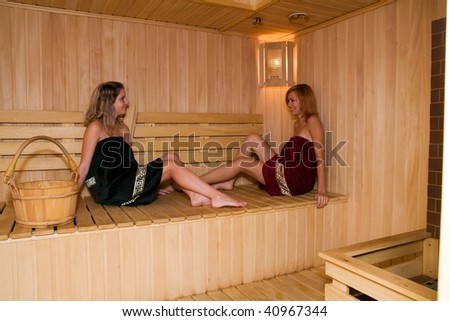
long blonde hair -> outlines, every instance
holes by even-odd
[[[316,99],[314,92],[310,86],[306,84],[298,84],[293,86],[288,89],[285,96],[286,104],[288,104],[288,96],[291,92],[295,92],[299,98],[301,103],[304,108],[304,112],[305,122],[311,115],[318,115]]]
[[[100,84],[95,88],[91,96],[89,106],[85,115],[84,125],[87,126],[94,120],[99,120],[103,125],[107,132],[111,135],[115,126],[123,124],[123,117],[115,117],[114,103],[121,90],[125,88],[122,83],[114,81],[109,81]]]

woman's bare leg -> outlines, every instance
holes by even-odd
[[[190,170],[184,167],[184,164],[181,162],[176,154],[170,153],[163,156],[164,166],[161,181],[162,183],[171,179],[190,197],[192,206],[199,206],[209,204],[213,207],[223,207],[225,206],[240,207],[246,206],[247,203],[236,200],[214,188],[202,180]]]
[[[262,173],[262,164],[277,154],[268,143],[259,134],[249,134],[244,141],[232,162],[214,169],[201,176],[200,178],[217,189],[232,190],[238,174],[244,172],[248,174],[262,183],[264,183],[264,179]],[[253,159],[256,154],[258,160]]]
[[[234,159],[232,162],[223,165],[208,172],[204,174],[200,177],[202,180],[216,188],[230,190],[234,187],[234,182],[238,174],[245,173],[249,175],[258,181],[264,184],[265,183],[262,171],[263,165],[264,163],[258,160],[251,158],[243,157]]]
[[[247,136],[244,141],[240,149],[236,155],[236,159],[241,156],[248,157],[254,157],[256,154],[258,158],[263,163],[272,158],[276,153],[274,149],[265,141],[263,137],[257,134],[252,133]]]

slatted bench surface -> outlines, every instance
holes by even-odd
[[[89,197],[79,198],[75,221],[61,226],[37,229],[27,228],[14,224],[14,210],[11,203],[0,203],[0,240],[19,239],[49,235],[112,229],[155,224],[167,224],[189,220],[208,219],[218,217],[234,215],[242,215],[248,213],[263,212],[300,207],[315,206],[314,193],[313,191],[304,195],[293,197],[273,197],[258,188],[256,184],[238,186],[232,191],[225,191],[234,197],[249,202],[248,206],[244,208],[213,208],[209,206],[197,207],[190,206],[189,200],[184,193],[174,192],[167,196],[161,196],[153,203],[145,206],[133,207],[102,206],[97,204]],[[329,206],[334,203],[347,201],[346,195],[330,194]]]
[[[125,119],[132,132],[133,138],[133,150],[139,163],[144,164],[168,151],[175,151],[190,168],[200,168],[204,171],[222,162],[232,159],[247,134],[251,132],[263,134],[263,116],[259,114],[184,113],[168,113],[138,112],[131,106]],[[34,229],[20,227],[14,223],[14,210],[12,204],[4,200],[0,204],[0,240],[16,239],[47,235],[101,230],[202,219],[241,214],[315,205],[314,194],[310,193],[299,197],[271,197],[252,184],[238,187],[233,191],[228,192],[234,197],[248,202],[247,208],[227,208],[215,209],[207,206],[192,208],[186,195],[175,192],[166,197],[159,197],[155,203],[137,208],[125,207],[99,206],[89,197],[79,198],[75,222],[54,228]],[[60,141],[78,164],[80,155],[84,130],[84,116],[82,112],[33,111],[0,111],[0,172],[5,172],[20,145],[28,138],[38,135],[48,135]],[[16,167],[16,171],[28,170],[43,171],[68,168],[61,152],[56,145],[46,141],[36,141],[25,149]],[[330,203],[345,200],[344,196],[332,195]]]

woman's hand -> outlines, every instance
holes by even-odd
[[[174,191],[174,190],[172,186],[167,186],[169,187],[162,188],[158,190],[158,195],[161,196],[167,195]]]
[[[322,208],[326,206],[328,202],[329,198],[328,197],[325,193],[320,193],[318,192],[315,196],[317,203],[316,207],[318,208]]]

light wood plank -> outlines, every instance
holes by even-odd
[[[144,151],[153,151],[155,152],[171,150],[176,150],[180,151],[187,150],[206,150],[214,148],[231,149],[236,150],[244,142],[244,137],[240,137],[236,136],[232,137],[214,137],[213,141],[204,137],[198,137],[195,139],[189,136],[178,136],[180,137],[173,136],[168,138],[166,137],[135,137],[133,140],[132,147],[135,152]],[[227,151],[231,153],[230,158],[234,157],[235,152]]]
[[[45,135],[55,138],[62,138],[66,139],[71,138],[82,138],[84,133],[85,127],[54,127],[45,127],[37,126],[33,127],[27,126],[15,126],[12,128],[7,128],[13,126],[0,126],[0,137],[3,139],[27,139],[34,136]]]
[[[422,275],[423,263],[423,262],[422,258],[418,258],[413,260],[397,264],[392,265],[385,268],[383,269],[385,270],[408,279],[420,275]]]
[[[75,225],[74,221],[72,221],[65,224],[57,226],[56,233],[61,234],[68,234],[76,232],[77,229]]]
[[[84,200],[80,197],[79,197],[77,202],[77,206],[75,216],[76,223],[78,231],[82,232],[85,231],[92,231],[97,229],[97,227],[91,216],[91,215],[87,208],[87,205]]]
[[[331,256],[335,253],[345,253],[350,256],[356,256],[361,255],[367,253],[376,251],[417,241],[422,240],[429,237],[430,233],[425,231],[424,229],[403,233],[398,234],[377,239],[365,242],[362,242],[351,245],[333,250],[328,251],[319,255],[325,258],[328,252]]]
[[[10,234],[11,239],[17,239],[30,238],[32,235],[32,228],[24,227],[17,224],[15,224],[13,229],[11,233]]]
[[[61,157],[47,157],[43,158],[33,157],[31,158],[20,158],[16,164],[15,168],[15,172],[22,171],[35,171],[48,170],[50,171],[70,168],[66,162],[65,158]],[[0,172],[5,172],[7,168],[11,165],[12,159],[0,159]],[[72,157],[73,161],[78,164],[80,160],[80,157]]]
[[[58,146],[50,142],[40,141],[35,141],[24,149],[21,155],[47,155],[52,154],[61,155],[62,153]],[[2,151],[2,155],[5,156],[7,155],[14,156],[24,141],[19,142],[1,142]],[[63,145],[67,151],[71,154],[77,153],[81,153],[82,141],[64,141]]]
[[[211,152],[213,153],[198,150],[192,151],[187,151],[179,150],[181,151],[176,151],[181,161],[186,164],[198,168],[203,165],[200,163],[206,163],[206,165],[214,166],[216,163],[220,163],[225,162],[231,160],[229,152],[219,150],[218,152]],[[142,165],[147,164],[151,161],[157,158],[161,158],[167,151],[155,152],[151,151],[149,152],[141,151],[135,154],[135,158],[137,159],[138,163]]]
[[[200,294],[192,296],[193,300],[196,301],[213,301],[213,300],[209,295],[205,293],[206,294]]]
[[[288,274],[288,277],[295,280],[299,283],[304,285],[308,288],[314,291],[319,295],[323,295],[324,291],[324,285],[330,281],[329,279],[325,279],[328,281],[324,282],[319,282],[310,278],[301,272],[305,272],[304,271],[300,271],[297,273]],[[318,299],[319,300],[323,300],[324,298],[323,297]]]
[[[315,296],[315,301],[320,296],[314,295],[308,296],[307,293],[308,291],[311,292],[308,288],[299,283],[295,284],[293,283],[296,281],[286,282],[286,277],[278,277],[276,278],[262,281],[287,296],[290,300],[299,301],[312,300]]]
[[[192,207],[185,194],[181,197],[184,199],[179,198],[179,205],[184,207],[189,206],[189,207],[185,213],[188,220],[203,218],[206,219],[213,218],[217,216],[226,216],[231,215],[230,208],[225,207],[219,208],[214,208],[210,205],[206,205],[197,207]]]
[[[438,271],[439,265],[438,267],[439,257],[439,240],[432,238],[428,238],[423,241],[423,265],[422,270],[423,274],[436,279],[438,278]]]
[[[184,221],[185,217],[183,213],[175,207],[173,205],[169,197],[158,197],[151,205],[157,209],[158,210],[165,213],[169,218],[171,222],[175,222]]]
[[[262,202],[257,199],[251,198],[247,196],[240,193],[239,193],[238,189],[234,189],[233,191],[228,191],[228,194],[236,199],[241,200],[247,202],[247,206],[243,208],[242,209],[247,213],[257,212],[262,211],[267,211],[271,209],[271,206],[264,202]]]
[[[117,227],[127,227],[132,226],[134,225],[134,221],[129,217],[128,213],[125,208],[123,208],[116,206],[109,206],[108,205],[104,206],[104,208],[107,212],[109,216]]]
[[[222,291],[220,290],[216,290],[218,291],[211,291],[207,292],[207,295],[214,301],[231,301],[231,298]]]
[[[34,284],[33,280],[34,278],[33,273],[34,273],[33,269],[30,269],[34,264],[35,259],[34,254],[34,244],[27,242],[17,242],[15,250],[15,262],[21,262],[20,266],[17,267],[18,282],[16,288],[17,296],[29,300],[33,300],[34,296]]]
[[[229,124],[252,123],[259,124],[263,123],[263,116],[259,114],[235,114],[213,113],[185,113],[181,114],[173,113],[162,113],[142,112],[138,114],[136,122],[146,124],[152,123],[157,124],[166,124],[170,123],[177,124],[185,123],[196,124],[202,123],[213,124]]]
[[[185,195],[181,193],[173,193],[172,195],[168,195],[165,197],[170,198],[171,205],[180,209],[187,220],[194,220],[201,219],[202,217],[201,212],[201,208],[199,208],[191,206],[190,202],[188,197],[183,197],[187,195]]]
[[[325,285],[325,296],[327,301],[359,301],[358,299],[347,293],[342,291],[341,290],[330,283]]]
[[[90,197],[85,197],[85,201],[86,205],[88,208],[96,225],[99,230],[108,229],[112,229],[116,227],[114,223],[108,215],[107,211],[100,205],[94,202],[94,200]]]
[[[42,228],[38,228],[34,229],[34,233],[32,233],[36,236],[40,236],[51,235],[55,233],[55,231],[53,226],[49,226],[49,227]]]
[[[423,249],[423,241],[418,241],[410,243],[403,245],[397,246],[360,255],[361,256],[355,256],[359,259],[370,264],[374,264],[395,258],[402,257],[410,254],[417,253],[422,253]]]
[[[0,114],[0,123],[5,123],[18,124],[22,123],[41,124],[56,124],[64,122],[64,123],[83,124],[84,120],[84,116],[82,112],[70,111],[29,111],[25,113],[22,111],[10,110],[6,111],[1,109]]]
[[[280,210],[286,208],[285,204],[277,198],[275,197],[271,197],[266,193],[268,192],[261,191],[261,193],[259,193],[254,189],[250,190],[240,189],[240,195],[244,195],[248,198],[249,197],[253,199],[258,198],[258,200],[266,204],[265,206],[270,207],[268,208]]]
[[[156,127],[152,126],[140,127],[135,127],[135,137],[172,137],[176,135],[185,136],[195,135],[199,137],[206,136],[245,136],[252,132],[261,133],[263,132],[263,127],[259,125],[252,126],[244,125],[242,126],[232,126],[234,127],[226,126],[164,126]]]
[[[269,283],[275,283],[274,279],[270,279],[272,280],[266,280],[259,282],[254,282],[253,284],[255,288],[266,296],[271,300],[274,301],[287,301],[291,300],[288,295],[287,295],[280,290],[275,284],[275,286],[265,287],[265,284]]]
[[[274,206],[279,207],[281,203],[285,208],[295,207],[298,205],[298,201],[291,197],[277,196],[269,196],[267,192],[258,188],[258,186],[253,184],[242,185],[244,186],[240,187],[241,188],[246,192],[249,194],[259,198],[265,198],[270,197],[270,198],[276,205]]]
[[[162,211],[151,204],[139,206],[137,207],[155,224],[164,224],[169,222],[170,220],[168,216]]]
[[[254,283],[245,284],[237,286],[236,287],[237,289],[252,301],[267,301],[271,300],[270,296],[272,295],[268,294],[265,294],[261,289],[261,287],[256,287],[256,282]]]
[[[135,207],[128,207],[124,206],[126,207],[122,207],[122,209],[132,220],[136,226],[152,225],[152,220],[147,217],[141,210]]]
[[[249,300],[248,296],[247,296],[241,292],[235,287],[232,287],[223,289],[222,290],[231,300],[236,301],[247,301]]]
[[[3,206],[2,210],[3,210],[0,216],[0,240],[7,240],[12,230],[14,225],[15,219],[14,211],[12,203],[9,203],[7,206],[5,202],[1,205]]]

